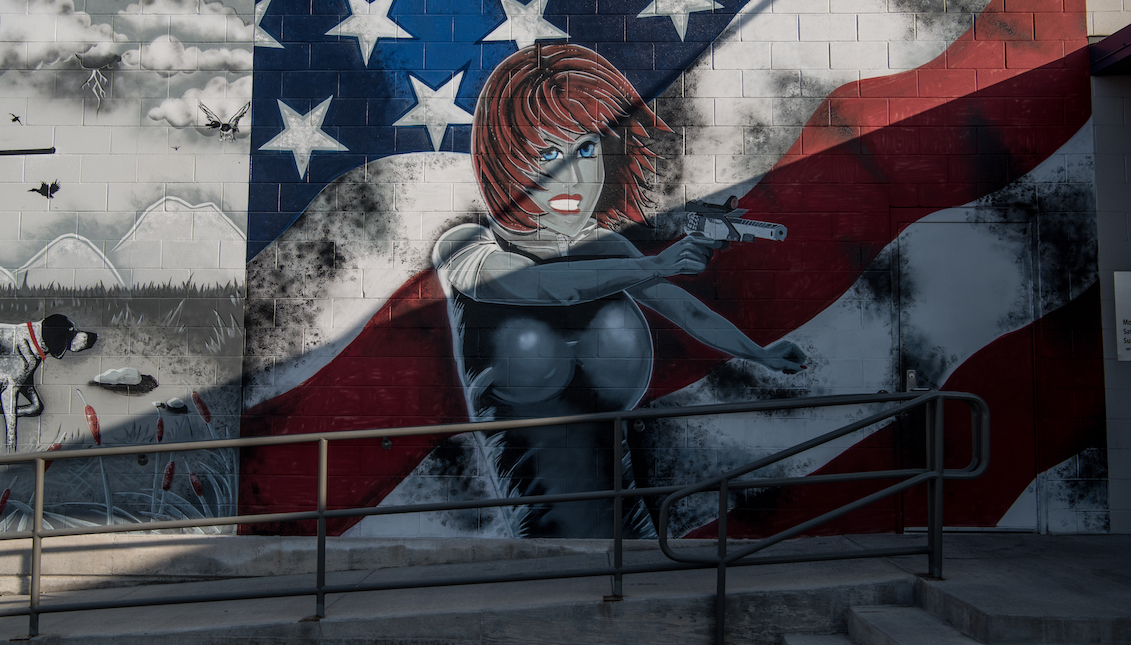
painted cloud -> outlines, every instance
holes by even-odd
[[[157,107],[148,111],[148,117],[155,121],[164,121],[177,129],[192,126],[202,127],[205,123],[202,112],[197,104],[202,101],[222,120],[227,120],[252,98],[252,78],[247,76],[230,83],[223,77],[218,76],[211,79],[203,89],[193,88],[186,91],[182,97],[166,99]],[[250,115],[245,115],[240,123],[241,129],[237,136],[242,137],[247,136],[250,130]]]
[[[109,24],[92,24],[91,15],[76,10],[72,0],[0,0],[0,70],[31,70],[65,60],[73,56],[85,54],[97,58],[107,58],[112,56],[117,43],[125,40],[124,36],[115,33]]]
[[[182,40],[192,42],[253,42],[254,25],[245,22],[233,9],[218,2],[205,2],[201,0],[147,0],[139,4],[131,4],[117,14],[123,25],[129,25],[143,39],[155,37],[161,33],[176,33]],[[152,20],[153,16],[169,17],[169,22]]]
[[[156,72],[165,77],[201,70],[206,71],[250,71],[252,64],[252,54],[250,50],[219,48],[201,50],[196,47],[185,47],[179,39],[170,35],[162,35],[140,48],[126,52],[123,56],[123,62],[128,65]]]

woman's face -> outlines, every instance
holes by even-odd
[[[542,228],[571,237],[577,234],[592,216],[604,185],[604,168],[601,149],[601,137],[596,133],[586,133],[571,139],[563,139],[543,134],[547,146],[539,150],[535,161],[542,174],[535,179],[540,190],[534,189],[530,197],[542,212],[538,220]]]

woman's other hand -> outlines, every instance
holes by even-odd
[[[659,276],[664,277],[675,275],[694,275],[703,272],[710,259],[714,249],[721,248],[723,243],[710,239],[700,234],[692,234],[684,237],[657,255],[643,258]]]
[[[764,357],[756,359],[767,367],[788,374],[795,374],[801,370],[807,369],[806,361],[808,356],[795,344],[789,341],[781,341],[764,349]]]

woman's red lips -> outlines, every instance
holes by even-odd
[[[549,205],[553,210],[563,213],[576,213],[580,212],[580,204],[582,199],[582,195],[561,194],[553,197],[549,201]]]

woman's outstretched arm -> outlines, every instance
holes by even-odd
[[[454,228],[442,237],[433,252],[433,262],[444,285],[480,302],[526,306],[568,305],[597,300],[670,275],[699,273],[704,269],[711,253],[710,246],[701,239],[687,237],[654,256],[642,256],[632,244],[618,235],[611,234],[593,247],[601,249],[603,255],[618,255],[622,257],[595,257],[586,255],[575,259],[564,257],[540,263],[528,257],[501,249],[484,227],[468,225]],[[586,253],[583,245],[579,252]]]
[[[798,346],[789,341],[781,341],[768,347],[762,347],[748,337],[732,323],[683,289],[664,279],[656,279],[627,290],[639,303],[655,311],[683,329],[696,340],[733,356],[758,361],[772,369],[790,374],[806,368],[806,355]]]

